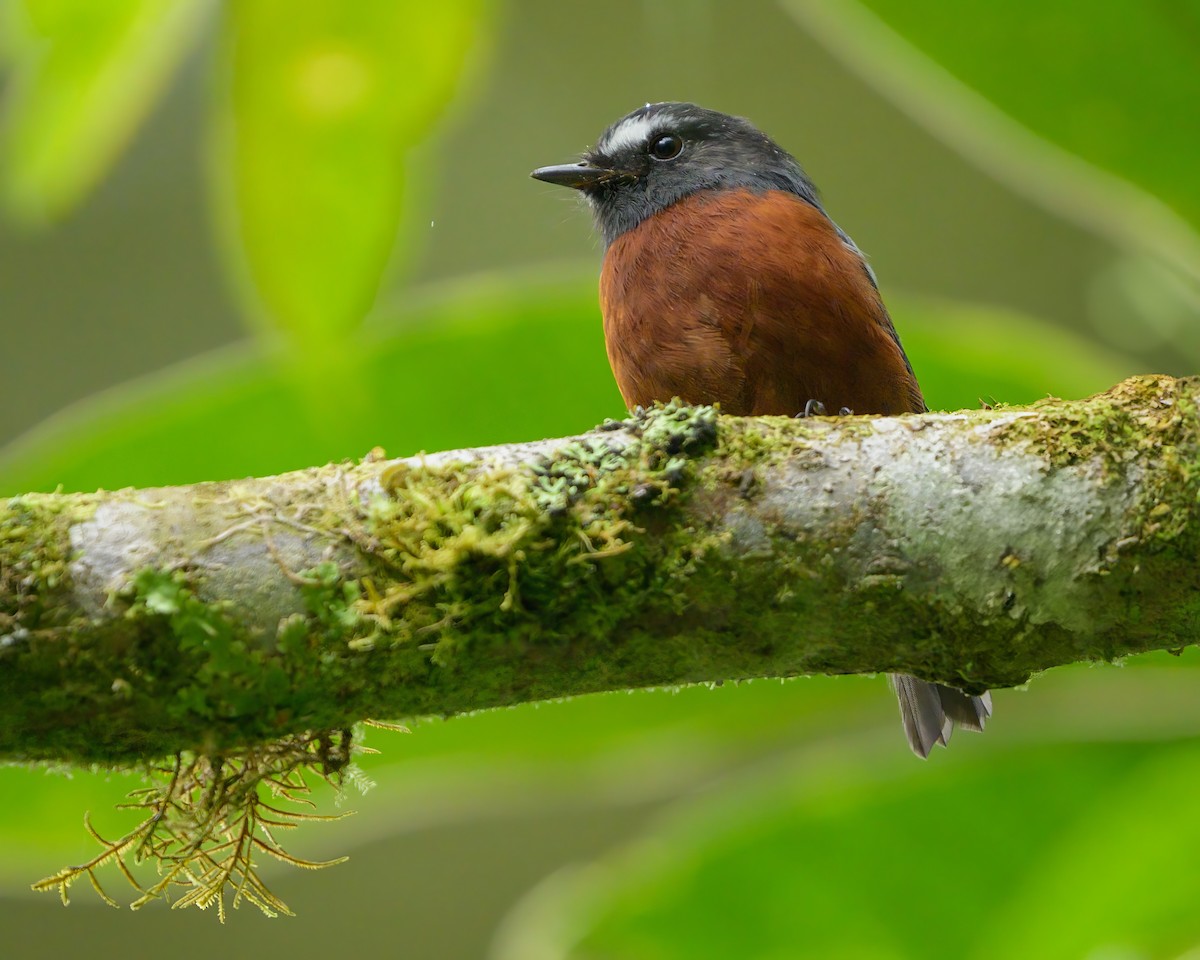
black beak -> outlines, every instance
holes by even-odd
[[[546,182],[581,190],[588,190],[615,179],[626,179],[629,175],[624,172],[595,166],[584,160],[577,163],[546,166],[532,171],[531,177]]]

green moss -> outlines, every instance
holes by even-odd
[[[0,652],[4,647],[3,638],[8,637],[10,643],[19,642],[32,631],[63,624],[62,606],[53,600],[69,588],[69,566],[71,555],[69,532],[72,525],[89,519],[95,512],[95,497],[66,497],[50,494],[32,494],[0,502]]]
[[[1048,400],[1029,408],[1042,416],[1013,418],[991,435],[999,442],[1026,439],[1031,451],[1045,458],[1052,469],[1074,466],[1088,461],[1098,462],[1108,474],[1125,474],[1132,468],[1139,472],[1138,500],[1135,506],[1137,537],[1142,548],[1171,541],[1189,528],[1197,503],[1200,456],[1195,441],[1200,421],[1200,377],[1178,379],[1158,374],[1130,378],[1084,404],[1064,406],[1058,401]],[[1131,541],[1121,546],[1126,551],[1140,545]]]
[[[314,567],[299,573],[301,592],[305,607],[327,637],[336,637],[354,632],[363,621],[355,605],[361,598],[361,590],[356,580],[343,578],[339,565],[332,561],[324,561]]]
[[[71,600],[71,526],[89,519],[95,513],[96,497],[33,494],[0,501],[0,755],[12,758],[45,756],[64,761],[86,760],[88,749],[80,744],[79,716],[87,716],[92,697],[93,679],[88,673],[97,658],[88,630],[89,621]],[[26,743],[32,717],[37,734],[35,743]],[[107,693],[108,698],[124,694],[121,687]],[[64,670],[62,664],[69,664],[78,669]]]
[[[158,647],[171,676],[179,676],[179,667],[188,680],[176,689],[165,711],[172,720],[201,729],[211,729],[215,721],[231,721],[279,706],[288,699],[291,682],[280,661],[258,645],[226,615],[226,604],[201,601],[192,589],[184,572],[146,569],[136,574],[130,586],[130,604],[124,617],[130,621],[168,627],[158,631]]]
[[[1039,416],[1019,416],[1009,419],[989,434],[1002,440],[1024,438],[1033,450],[1055,467],[1068,466],[1098,457],[1116,467],[1173,444],[1194,421],[1200,378],[1177,378],[1150,375],[1131,378],[1082,403],[1066,405],[1052,397],[1025,409]],[[1013,411],[995,411],[1002,416]]]
[[[511,663],[511,652],[571,644],[572,638],[600,636],[627,615],[622,597],[641,597],[663,558],[676,544],[640,536],[652,527],[663,528],[693,472],[692,457],[711,448],[718,436],[714,409],[670,403],[643,411],[626,421],[609,423],[594,437],[565,444],[528,468],[481,469],[472,464],[449,464],[420,470],[392,469],[383,478],[385,494],[367,505],[363,522],[382,569],[376,577],[366,577],[356,607],[363,621],[350,635],[373,629],[377,641],[413,650],[421,659],[395,661],[406,674],[423,670],[435,696],[453,682],[456,665],[475,658]],[[515,678],[511,666],[472,673],[473,694],[481,704],[512,701]],[[549,674],[536,679],[550,694],[562,679]]]

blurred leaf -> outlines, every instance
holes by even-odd
[[[979,957],[1046,956],[1068,957],[1133,955],[1176,957],[1200,941],[1200,920],[1194,907],[1200,892],[1200,874],[1195,867],[1200,855],[1200,818],[1170,814],[1174,798],[1195,797],[1200,786],[1200,755],[1194,742],[1173,748],[1147,751],[1145,761],[1128,775],[1102,787],[1095,803],[1081,802],[1079,815],[1054,838],[1024,882],[1015,886],[1007,903],[995,912],[990,927],[981,931]],[[1071,785],[1073,794],[1080,796],[1079,786]]]
[[[1000,5],[981,0],[950,6],[931,0],[780,0],[787,10],[843,62],[925,128],[1012,189],[1128,250],[1157,257],[1188,283],[1193,313],[1200,302],[1200,182],[1194,174],[1194,158],[1200,150],[1200,125],[1194,121],[1200,96],[1200,0],[1175,0],[1138,4],[1085,4],[1075,0],[1026,0]]]
[[[1189,0],[1128,4],[1082,4],[1077,0],[1018,0],[1000,5],[984,0],[972,0],[949,7],[934,0],[863,0],[876,14],[945,68],[1037,134],[1075,154],[1148,189],[1200,227],[1200,184],[1194,161],[1200,149],[1200,125],[1196,121],[1200,91],[1200,2]]]
[[[897,297],[889,299],[896,325],[931,409],[940,410],[976,408],[982,403],[1027,404],[1052,395],[1073,400],[1102,392],[1120,380],[1142,371],[1131,368],[1126,360],[1073,333],[1010,310],[960,302]]]
[[[313,354],[329,350],[360,323],[375,298],[398,235],[407,151],[425,137],[452,94],[482,19],[485,0],[443,0],[437,3],[397,3],[392,0],[313,0],[299,4],[281,0],[239,0],[226,7],[220,73],[228,90],[215,111],[214,168],[223,196],[220,203],[247,299],[268,324],[283,330]]]
[[[144,785],[141,775],[130,773],[104,773],[75,771],[65,775],[39,767],[0,766],[0,839],[6,855],[0,859],[0,893],[27,892],[28,886],[51,864],[73,863],[91,855],[88,838],[83,826],[83,814],[90,810],[99,824],[118,836],[140,822],[135,811],[113,811],[130,791]]]
[[[905,750],[893,703],[882,677],[818,677],[660,690],[609,693],[484,712],[467,717],[411,721],[411,736],[367,730],[367,743],[383,753],[358,760],[379,788],[362,799],[351,790],[346,806],[360,813],[333,832],[319,832],[304,842],[315,857],[332,856],[429,823],[455,822],[577,802],[629,807],[687,795],[719,778],[763,768],[764,758],[808,744],[846,758],[863,752],[869,765],[879,757],[903,770],[913,762]],[[964,737],[917,771],[972,763],[1031,744],[1085,744],[1100,741],[1172,741],[1200,730],[1200,709],[1191,672],[1200,664],[1200,651],[1189,651],[1182,659],[1155,653],[1130,660],[1131,669],[1078,667],[1056,670],[1038,679],[1029,692],[998,691],[996,715],[986,738]],[[78,824],[85,809],[112,834],[134,825],[121,814],[109,812],[125,792],[139,785],[137,777],[74,772],[71,778],[47,776],[41,768],[7,767],[0,772],[0,896],[58,865],[79,859],[87,844]],[[829,758],[823,752],[811,767],[820,770]],[[788,763],[778,775],[806,766]]]
[[[815,751],[755,786],[738,788],[681,810],[644,840],[576,874],[552,879],[517,909],[497,958],[642,958],[963,957],[980,956],[1083,957],[1123,948],[1122,956],[1169,957],[1200,937],[1194,902],[1200,891],[1200,828],[1161,815],[1170,798],[1192,796],[1200,776],[1200,749],[1195,744],[1105,745],[1014,750],[982,762],[961,759],[922,766],[865,752]]]
[[[210,0],[12,0],[0,8],[0,52],[12,72],[3,124],[3,189],[6,203],[15,215],[30,221],[46,221],[67,213],[105,173],[131,134],[157,100],[193,43],[203,35],[203,18],[211,5]]]
[[[39,490],[158,485],[273,473],[361,455],[380,444],[396,455],[581,432],[622,410],[605,356],[591,271],[586,280],[455,282],[394,314],[394,326],[347,342],[362,355],[352,387],[366,396],[365,407],[348,412],[337,381],[324,386],[324,402],[335,417],[343,411],[332,440],[312,425],[286,365],[263,347],[252,346],[213,355],[82,402],[0,452],[0,495]],[[1053,393],[1072,399],[1102,390],[1133,371],[1085,341],[1020,315],[970,305],[893,299],[895,317],[931,407],[947,409],[977,406],[980,400],[1026,403]]]
[[[390,329],[349,338],[359,369],[352,384],[327,383],[321,398],[341,427],[332,439],[313,427],[288,366],[279,355],[253,344],[206,357],[82,403],[0,454],[0,491],[157,485],[253,474],[266,475],[365,454],[379,444],[397,455],[579,432],[623,410],[605,358],[593,287],[573,280],[535,287],[457,280],[449,294],[436,292],[395,314]],[[367,395],[365,410],[345,411],[342,395],[351,388]]]

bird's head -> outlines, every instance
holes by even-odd
[[[756,191],[781,190],[793,193],[820,208],[815,188],[795,159],[749,121],[684,102],[661,102],[641,107],[612,124],[579,162],[538,168],[530,174],[536,179],[580,190],[588,200],[606,245],[654,214],[699,191],[744,188]]]

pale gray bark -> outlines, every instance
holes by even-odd
[[[974,691],[1017,683],[1055,664],[1196,643],[1199,604],[1196,381],[1161,377],[1132,380],[1088,401],[1050,401],[1031,408],[887,418],[826,419],[715,418],[701,410],[670,410],[581,437],[309,470],[271,478],[107,494],[30,495],[0,509],[0,756],[119,760],[206,744],[223,748],[301,729],[339,728],[363,717],[445,713],[613,688],[818,672],[904,672]]]

